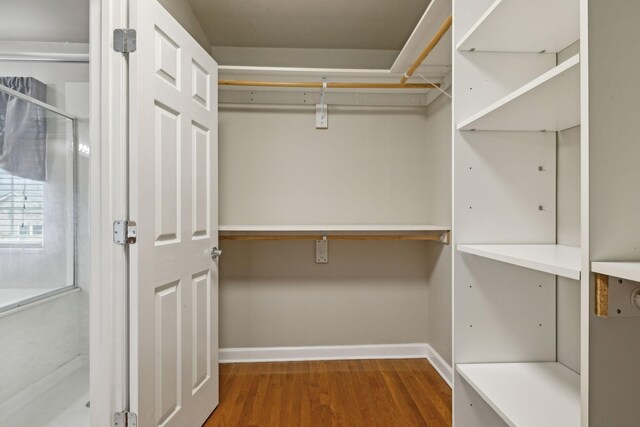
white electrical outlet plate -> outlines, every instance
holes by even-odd
[[[321,240],[316,240],[316,264],[328,264],[328,241],[326,237]]]
[[[328,105],[316,104],[316,129],[328,129]]]

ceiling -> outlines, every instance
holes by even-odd
[[[188,0],[213,46],[337,49],[366,49],[401,50],[431,0]]]

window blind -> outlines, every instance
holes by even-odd
[[[43,205],[43,182],[31,180],[14,176],[0,169],[0,245],[41,245],[43,241],[44,216]]]

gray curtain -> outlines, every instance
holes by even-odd
[[[33,180],[46,181],[46,141],[47,131],[46,110],[30,102],[24,101],[0,91],[0,168],[13,175]],[[31,77],[0,77],[0,84],[7,87],[41,101],[46,102],[47,88],[45,84]]]

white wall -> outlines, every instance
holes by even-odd
[[[81,330],[89,326],[80,322],[82,314],[82,293],[77,291],[46,302],[34,305],[0,317],[0,336],[4,342],[0,349],[0,384],[0,405],[15,394],[44,377],[82,353],[85,332]]]
[[[378,344],[426,342],[428,338],[429,269],[425,260],[429,259],[428,246],[435,243],[411,242],[356,242],[336,241],[329,244],[329,264],[321,265],[315,263],[315,243],[311,241],[299,242],[226,242],[221,243],[224,252],[220,267],[220,348],[251,347]]]
[[[630,47],[640,44],[640,28],[637,24],[637,18],[640,14],[640,2],[614,2],[603,0],[589,0],[582,3],[589,8],[588,40],[589,104],[589,224],[585,224],[589,235],[590,260],[594,262],[611,261],[640,261],[640,193],[637,186],[640,181],[638,130],[640,87],[637,82],[640,59]],[[640,390],[640,317],[597,318],[593,307],[594,295],[593,274],[589,281],[583,280],[583,286],[589,286],[591,303],[589,325],[589,426],[636,426],[640,417],[640,407],[637,403]]]
[[[157,0],[187,31],[207,52],[209,52],[211,44],[197,17],[193,11],[188,1],[189,0]]]
[[[575,127],[558,133],[557,148],[557,238],[558,244],[574,246],[580,246],[581,241],[580,236],[580,127]],[[580,282],[562,277],[557,277],[557,357],[558,361],[576,372],[580,372]]]
[[[429,175],[426,186],[429,198],[429,216],[434,223],[451,226],[452,189],[451,158],[452,154],[451,143],[451,100],[442,94],[427,109],[427,127],[425,131],[425,141],[429,149],[429,155],[425,160]],[[435,350],[452,366],[452,274],[451,266],[453,245],[429,245],[426,259],[430,266],[429,287],[430,296],[428,310],[429,337],[428,341]]]
[[[447,215],[432,205],[438,192],[430,185],[437,179],[446,186],[447,179],[437,177],[450,174],[448,156],[449,140],[430,142],[429,122],[426,108],[329,107],[329,130],[315,130],[315,110],[305,106],[223,106],[220,111],[220,220],[222,224],[349,224],[406,224],[433,223],[431,215],[448,223]],[[369,344],[429,342],[431,333],[438,336],[438,348],[447,355],[447,307],[432,318],[430,304],[433,280],[448,280],[440,272],[451,269],[446,260],[449,248],[434,242],[329,242],[329,265],[316,265],[314,242],[223,242],[220,284],[220,344],[222,348],[239,347]],[[439,301],[447,301],[444,290],[437,297]],[[434,108],[435,118],[447,116]],[[450,128],[450,121],[443,124],[444,129]]]
[[[390,69],[400,51],[392,50],[337,49],[307,49],[285,48],[267,48],[211,46],[211,53],[216,62],[221,65],[248,66],[321,68]]]
[[[220,113],[220,223],[226,224],[428,224],[429,200],[425,187],[429,177],[424,161],[430,154],[426,139],[426,113],[424,107],[382,108],[329,106],[329,130],[315,130],[315,109],[311,106],[238,106],[222,105]]]
[[[21,0],[17,1],[3,1],[0,17],[0,40],[6,41],[68,42],[73,43],[86,43],[89,39],[89,0]]]

